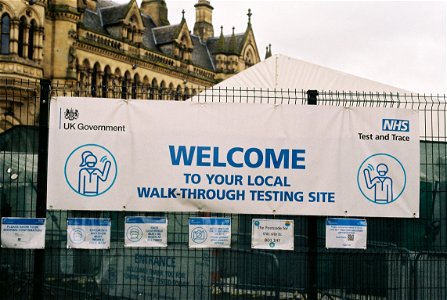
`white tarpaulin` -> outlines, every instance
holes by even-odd
[[[419,142],[417,111],[398,109],[265,105],[147,101],[128,101],[107,99],[67,98],[62,97],[51,100],[48,179],[48,209],[77,210],[180,211],[206,211],[231,213],[305,215],[407,217],[417,217],[419,213]]]
[[[288,97],[293,96],[294,91],[309,90],[340,92],[360,92],[376,94],[376,93],[411,94],[411,92],[406,90],[329,68],[280,54],[276,54],[265,60],[215,85],[210,89],[204,91],[199,95],[194,97],[189,101],[198,102],[203,102],[211,98],[216,98],[220,95],[225,95],[225,102],[233,97],[242,96],[241,102],[265,102],[265,99],[250,97],[243,97],[243,95],[267,95],[273,98],[284,99],[287,103]]]

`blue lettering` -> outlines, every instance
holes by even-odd
[[[150,188],[148,189],[144,187],[137,187],[137,191],[139,199],[140,198],[148,198],[149,196]]]
[[[213,166],[218,167],[225,167],[226,165],[226,163],[224,162],[219,162],[219,149],[218,147],[214,147],[213,152]]]
[[[305,159],[304,158],[305,150],[303,149],[293,149],[292,152],[292,169],[305,169],[305,165],[303,164],[298,163],[300,162],[304,162]],[[302,155],[302,156],[299,155],[303,154]]]
[[[241,163],[236,163],[233,158],[235,152],[243,152],[243,148],[239,147],[234,147],[229,150],[227,154],[227,160],[230,166],[237,168],[242,168],[243,166],[243,164]]]
[[[171,145],[169,147],[172,165],[179,165],[181,160],[183,161],[183,165],[187,166],[191,166],[196,147],[194,146],[189,147],[190,149],[189,154],[187,151],[186,146],[180,146],[179,145],[178,150],[177,154],[176,151],[175,146]]]
[[[204,159],[208,160],[211,156],[211,154],[210,153],[206,153],[208,152],[212,149],[211,148],[207,146],[198,146],[197,149],[197,166],[211,166],[211,163],[207,161],[204,161]]]
[[[259,168],[261,165],[263,161],[263,154],[261,150],[256,148],[249,148],[245,153],[244,157],[245,163],[248,167],[253,168]],[[257,158],[257,160],[253,163],[252,164],[251,157],[252,157],[251,154],[254,153],[256,154],[255,159]]]
[[[230,148],[225,155],[220,155],[220,148],[207,146],[179,146],[169,145],[170,158],[173,166],[190,166],[195,162],[197,167],[225,167],[228,165],[234,168],[243,168],[244,166],[250,168],[258,168],[263,167],[267,169],[273,168],[276,169],[305,169],[305,149],[286,149],[276,150],[271,148],[261,149],[253,147],[246,149],[239,147]]]
[[[281,163],[283,163],[283,168],[288,170],[289,166],[289,151],[285,149],[281,149],[277,157],[274,149],[266,149],[266,168],[270,168],[272,162],[274,168],[277,169],[281,167]]]

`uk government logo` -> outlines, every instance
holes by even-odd
[[[383,153],[378,153],[368,157],[363,161],[358,170],[357,177],[357,181],[360,192],[368,201],[378,204],[389,204],[399,199],[405,190],[406,184],[406,172],[404,167],[400,161],[395,157],[389,154]]]
[[[101,195],[107,192],[114,184],[116,180],[118,171],[117,164],[114,155],[106,148],[100,145],[94,144],[85,144],[74,149],[69,155],[66,160],[64,168],[64,173],[66,181],[70,188],[76,193],[82,196],[89,197],[93,197]]]
[[[79,113],[77,109],[70,108],[69,110],[68,107],[64,113],[65,120],[66,119],[67,119],[71,121],[75,120],[79,117]]]

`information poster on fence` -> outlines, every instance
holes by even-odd
[[[137,216],[133,217],[125,217],[125,247],[167,247],[167,233],[168,225],[167,218],[163,217],[146,217]]]
[[[106,218],[67,218],[67,248],[80,249],[110,249],[111,224],[110,219]]]
[[[326,248],[336,248],[359,249],[366,249],[367,245],[367,223],[365,219],[334,218],[327,218],[326,223]]]
[[[133,101],[58,97],[51,101],[49,139],[48,188],[48,209],[69,210],[93,210],[162,212],[205,212],[249,214],[402,217],[414,218],[419,216],[419,115],[417,111],[391,108],[251,104],[225,103],[203,103],[160,101]]]
[[[4,248],[29,249],[41,249],[45,248],[45,232],[46,218],[25,218],[3,217],[1,221],[1,246]]]
[[[189,218],[189,248],[231,248],[231,218]]]
[[[217,266],[217,258],[212,256],[216,252],[210,249],[202,251],[197,255],[189,250],[187,243],[176,244],[175,247],[153,248],[148,251],[144,251],[140,248],[122,248],[122,242],[113,242],[107,256],[103,254],[95,279],[104,298],[135,299],[162,299],[166,300],[211,299],[212,274],[216,274],[219,270]]]
[[[293,220],[265,219],[252,219],[252,238],[251,247],[254,249],[283,250],[294,250],[294,224]]]

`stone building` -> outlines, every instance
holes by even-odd
[[[209,0],[199,0],[195,5],[196,19],[191,31],[183,15],[171,24],[168,18],[168,8],[165,0],[143,0],[139,8],[136,0],[131,0],[126,4],[117,4],[108,0],[0,0],[0,84],[9,88],[0,93],[0,128],[5,129],[14,125],[34,123],[38,109],[32,100],[36,91],[24,88],[24,82],[32,82],[44,78],[52,80],[53,84],[63,85],[76,91],[74,95],[100,97],[159,99],[183,99],[261,61],[251,24],[251,14],[249,10],[247,26],[244,32],[225,35],[222,29],[216,35],[213,23],[213,8]],[[8,94],[20,91],[21,101],[10,102]]]

